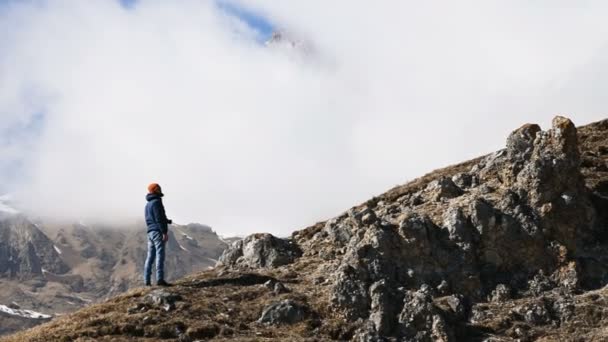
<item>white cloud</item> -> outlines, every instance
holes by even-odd
[[[322,58],[309,64],[255,43],[256,32],[217,9],[212,1],[176,1],[142,0],[129,11],[116,2],[95,0],[85,2],[59,1],[17,3],[0,10],[0,131],[29,126],[33,114],[45,113],[38,134],[20,134],[9,143],[0,141],[0,158],[19,157],[25,172],[12,189],[32,212],[66,218],[123,218],[141,216],[146,185],[155,180],[165,187],[167,212],[179,221],[201,221],[226,234],[268,231],[282,235],[335,214],[378,193],[432,169],[500,148],[508,132],[527,121],[546,123],[557,113],[569,114],[578,125],[603,118],[608,78],[596,76],[608,70],[602,56],[607,40],[606,5],[602,2],[581,2],[575,7],[569,2],[542,1],[534,2],[415,2],[307,1],[241,0],[242,4],[262,12],[275,22],[309,38]]]

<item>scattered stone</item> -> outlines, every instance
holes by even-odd
[[[144,305],[146,304],[157,307],[164,311],[172,311],[175,307],[175,302],[182,300],[181,295],[170,292],[164,289],[157,289],[147,294],[144,298]]]
[[[127,312],[130,314],[133,314],[145,311],[148,309],[146,304],[144,303],[139,303],[135,305],[128,308]]]
[[[280,302],[271,304],[264,309],[261,316],[258,321],[260,323],[270,325],[295,324],[306,319],[308,315],[308,308],[290,299],[287,299]]]
[[[524,320],[528,323],[534,325],[542,325],[547,324],[551,322],[551,317],[549,313],[546,308],[542,305],[537,303],[530,303],[516,309],[516,311],[523,315]]]
[[[290,292],[290,291],[283,283],[279,282],[277,282],[274,286],[273,291],[276,295],[281,294]]]

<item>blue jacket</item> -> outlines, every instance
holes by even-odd
[[[162,200],[163,194],[148,194],[146,197],[147,203],[145,209],[145,218],[148,232],[153,231],[159,231],[163,234],[167,234],[168,230],[168,224],[173,223],[167,218]]]

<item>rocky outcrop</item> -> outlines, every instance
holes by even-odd
[[[592,234],[596,214],[579,168],[580,162],[576,126],[567,118],[555,117],[551,130],[543,131],[536,125],[526,125],[512,133],[507,140],[507,148],[482,159],[466,172],[439,178],[416,192],[404,195],[392,203],[372,201],[328,222],[312,236],[298,241],[308,255],[317,255],[331,264],[330,295],[331,304],[350,320],[367,319],[376,334],[416,340],[450,339],[449,329],[441,333],[433,332],[433,327],[446,326],[441,313],[433,311],[432,294],[418,289],[442,287],[445,291],[478,301],[489,297],[496,301],[506,300],[514,293],[530,291],[539,272],[552,280],[546,291],[557,287],[572,294],[579,287],[576,257],[577,249]],[[416,322],[408,328],[406,321]],[[444,337],[432,337],[435,333]]]
[[[276,267],[286,265],[291,263],[302,254],[299,247],[289,240],[277,238],[269,234],[254,234],[242,240],[235,242],[223,253],[219,259],[219,265],[235,267],[246,267],[253,268]]]

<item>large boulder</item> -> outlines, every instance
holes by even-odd
[[[219,258],[218,265],[233,267],[264,268],[271,268],[290,264],[303,254],[300,249],[292,240],[278,238],[270,234],[256,234],[246,237],[245,239],[234,242]]]

